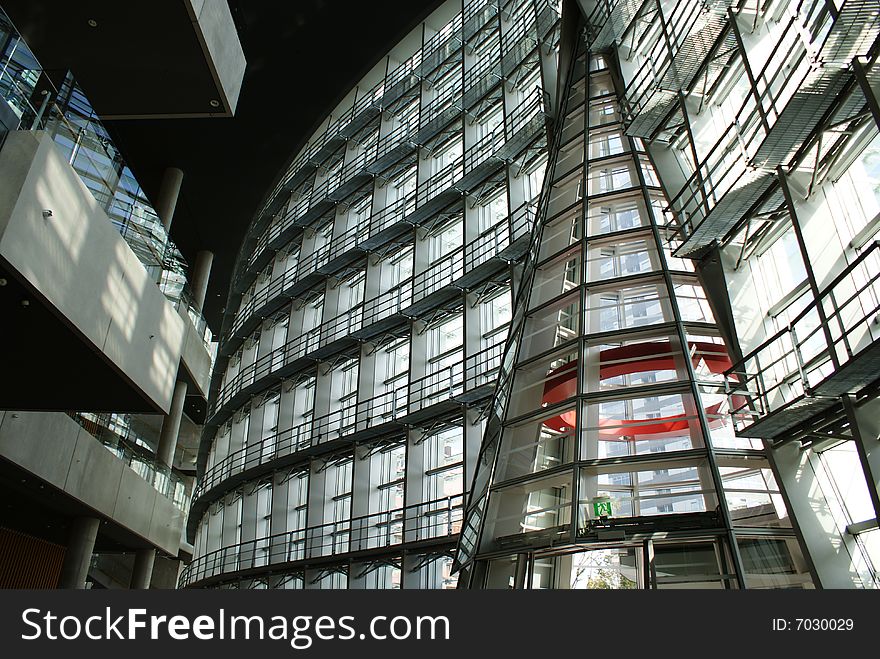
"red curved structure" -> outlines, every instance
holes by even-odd
[[[674,370],[676,356],[670,341],[640,343],[604,350],[599,353],[599,380],[652,370]],[[601,438],[607,441],[619,441],[629,439],[659,439],[688,428],[690,421],[684,413],[646,420],[631,419],[599,419],[599,433]],[[572,360],[552,370],[545,384],[542,402],[548,405],[568,399],[577,393],[577,360]],[[733,365],[723,344],[704,342],[688,342],[692,363],[696,367],[701,360],[712,373],[721,374]],[[573,410],[544,421],[544,425],[560,432],[570,430],[575,424],[576,414]],[[716,415],[721,407],[721,402],[704,409],[709,416]],[[719,425],[724,420],[716,420]]]

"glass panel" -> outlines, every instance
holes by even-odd
[[[569,588],[574,589],[634,589],[639,588],[641,565],[641,548],[626,547],[622,548],[601,549],[577,553],[570,556]]]
[[[548,200],[547,215],[552,216],[566,209],[583,198],[583,182],[582,171],[578,169],[562,181],[558,181],[553,183],[548,195]]]
[[[581,261],[580,250],[576,247],[572,247],[568,252],[539,267],[535,270],[530,297],[530,308],[534,308],[571,290],[578,286],[581,281],[581,274],[580,265]]]
[[[572,462],[576,416],[575,409],[571,408],[551,415],[528,420],[505,428],[506,439],[498,459],[496,481],[501,482],[520,476],[554,468]]]
[[[543,229],[538,260],[542,261],[575,243],[583,237],[580,218],[580,208],[564,213],[559,217],[546,224]]]
[[[589,235],[595,236],[649,225],[649,219],[644,210],[644,204],[640,194],[623,196],[605,197],[598,201],[589,204],[587,215]]]
[[[585,318],[587,333],[607,332],[640,327],[672,321],[673,315],[666,286],[663,281],[649,281],[642,283],[621,284],[617,286],[600,289],[592,289],[588,292]]]
[[[814,588],[811,576],[796,538],[748,537],[736,536],[745,574],[746,586],[751,589],[788,588],[799,588],[810,589]]]
[[[790,527],[791,523],[778,486],[766,460],[762,458],[735,458],[719,455],[718,464],[727,503],[734,526],[763,527]]]
[[[560,403],[573,397],[577,392],[577,349],[573,348],[539,359],[517,369],[514,378],[514,385],[509,410],[508,418],[516,418],[536,411],[546,406]]]
[[[694,279],[679,277],[674,277],[674,291],[683,322],[705,322],[710,323],[714,322],[714,317],[701,285]]]
[[[687,450],[704,446],[698,413],[692,395],[685,393],[668,393],[660,395],[628,398],[592,403],[584,403],[580,455],[582,459],[598,459],[631,455],[656,454]]]
[[[504,545],[514,541],[514,537],[520,534],[547,530],[566,529],[570,521],[571,497],[571,473],[565,473],[508,487],[494,492],[490,498],[490,504],[487,516],[488,525],[483,540],[484,544],[495,545]]]
[[[531,314],[526,320],[523,334],[520,360],[542,353],[577,337],[579,332],[578,323],[579,305],[577,294],[555,302]]]
[[[625,138],[621,129],[616,127],[615,128],[596,130],[590,132],[589,139],[589,152],[588,157],[591,159],[602,158],[620,154],[628,150],[628,142]]]
[[[660,269],[660,262],[652,235],[650,234],[626,240],[595,242],[589,244],[587,252],[586,277],[588,281],[600,281],[620,277],[635,275]]]
[[[490,561],[488,571],[486,586],[489,589],[513,589],[515,586],[515,574],[516,570],[517,556],[512,556]]]
[[[584,158],[583,147],[584,149],[582,132],[576,138],[565,144],[561,147],[558,153],[556,164],[555,174],[559,176],[567,174],[576,168],[579,170],[583,163]]]
[[[603,391],[669,382],[679,380],[686,380],[688,374],[684,357],[679,347],[680,343],[673,335],[663,334],[651,337],[611,342],[585,347],[584,388],[586,392]]]
[[[722,573],[719,564],[719,548],[713,543],[694,543],[678,545],[654,545],[654,560],[656,576],[656,588],[661,589],[724,589],[728,580]],[[734,580],[729,579],[731,586]]]
[[[764,448],[762,439],[743,437],[736,436],[730,408],[731,401],[738,407],[744,405],[744,399],[738,395],[728,396],[723,385],[713,386],[707,385],[699,387],[700,395],[704,405],[713,447],[717,449],[721,448],[762,450]],[[750,419],[747,408],[737,417]]]
[[[585,534],[589,529],[592,522],[600,517],[621,518],[715,511],[717,503],[710,472],[704,460],[696,464],[682,466],[682,462],[669,460],[655,462],[652,469],[640,464],[637,472],[635,466],[611,465],[604,467],[584,467],[580,469],[579,511],[580,516],[579,525],[580,533]],[[611,515],[597,514],[597,501],[610,500]]]
[[[592,196],[630,189],[638,184],[638,178],[634,164],[629,159],[620,161],[616,159],[611,162],[602,161],[589,167],[587,183],[588,194]]]

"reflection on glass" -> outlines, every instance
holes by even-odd
[[[586,321],[589,332],[607,332],[647,326],[667,322],[673,320],[673,316],[666,287],[662,281],[644,283],[632,282],[606,288],[590,290],[587,297]]]
[[[579,302],[576,294],[554,302],[532,313],[526,320],[522,339],[521,360],[540,354],[569,341],[577,337],[579,332]]]
[[[581,533],[587,533],[593,523],[598,519],[595,501],[605,499],[610,499],[611,513],[608,518],[637,517],[714,511],[717,505],[717,499],[709,470],[704,461],[689,465],[678,460],[652,462],[650,470],[640,464],[640,469],[614,464],[603,467],[585,467],[580,470],[579,509],[579,528]]]
[[[677,545],[654,545],[654,561],[656,577],[656,588],[661,589],[722,589],[733,586],[733,579],[728,575],[722,573],[720,566],[719,548],[711,543],[692,543]]]
[[[725,456],[718,459],[718,464],[727,503],[734,526],[741,527],[790,527],[790,519],[778,487],[766,459],[739,459]]]
[[[500,482],[520,476],[554,468],[572,461],[576,418],[575,408],[548,417],[533,419],[509,426],[505,430],[509,438],[499,453],[496,479]]]
[[[503,545],[507,538],[518,534],[551,530],[566,530],[570,521],[571,495],[571,474],[565,473],[503,488],[493,492],[490,498],[490,508],[487,515],[490,525],[484,537],[484,542]]]
[[[691,396],[683,393],[668,394],[615,400],[586,404],[584,410],[583,430],[581,440],[581,459],[597,459],[649,453],[662,453],[686,450],[703,445],[701,428],[697,411]]]
[[[641,558],[641,552],[631,547],[622,548],[602,549],[577,553],[570,556],[569,584],[570,589],[638,589]]]
[[[581,280],[580,264],[581,260],[579,250],[572,249],[540,267],[535,270],[530,299],[530,308],[534,308],[567,292],[578,286]]]
[[[737,540],[744,569],[747,588],[798,588],[813,589],[813,584],[808,567],[801,552],[796,538],[752,537],[743,537],[737,536]]]
[[[603,198],[599,201],[589,204],[587,215],[589,235],[593,236],[631,229],[642,226],[648,226],[649,220],[641,210],[643,206],[640,195],[630,195],[612,198]]]

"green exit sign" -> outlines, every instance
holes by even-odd
[[[611,499],[606,497],[607,498],[597,498],[593,500],[593,509],[595,517],[609,517],[613,516]]]

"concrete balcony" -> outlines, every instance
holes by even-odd
[[[69,416],[63,413],[0,411],[0,477],[5,489],[11,487],[27,492],[39,507],[51,512],[45,518],[61,520],[80,516],[99,517],[105,522],[101,527],[98,547],[156,548],[172,556],[178,555],[185,514],[174,502],[112,452]]]
[[[65,160],[47,133],[17,131],[9,133],[0,154],[0,177],[4,182],[0,196],[0,273],[6,285],[0,288],[0,300],[7,323],[7,373],[0,394],[4,408],[59,410],[79,409],[152,413],[168,413],[180,358],[198,391],[206,392],[211,357],[191,322],[163,294],[74,169]],[[90,386],[81,386],[86,373]]]

